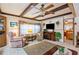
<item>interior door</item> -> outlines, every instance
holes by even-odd
[[[74,42],[74,19],[70,18],[68,19],[64,19],[64,40],[66,41],[70,41]]]

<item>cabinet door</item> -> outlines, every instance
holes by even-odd
[[[55,33],[53,32],[51,33],[50,34],[51,40],[55,41]]]
[[[44,38],[45,39],[49,39],[49,36],[47,32],[44,32],[44,36],[43,34]]]
[[[2,16],[0,16],[0,47],[7,45],[6,44],[6,17]]]
[[[4,33],[0,35],[0,47],[7,45],[6,44],[6,37]]]

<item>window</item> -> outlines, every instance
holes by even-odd
[[[40,32],[40,25],[36,24],[21,24],[20,27],[20,35],[22,35],[32,33],[36,33]]]

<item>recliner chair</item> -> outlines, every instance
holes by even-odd
[[[13,36],[13,32],[9,32],[9,34],[8,34],[11,47],[16,48],[21,48],[24,44],[23,45],[23,41],[22,37],[18,37],[14,38]]]

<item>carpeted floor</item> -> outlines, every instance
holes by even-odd
[[[24,48],[25,52],[29,55],[42,55],[46,52],[50,50],[52,48],[56,46],[56,45],[53,44],[46,41],[43,41],[39,43],[34,45],[29,46],[25,46]]]

